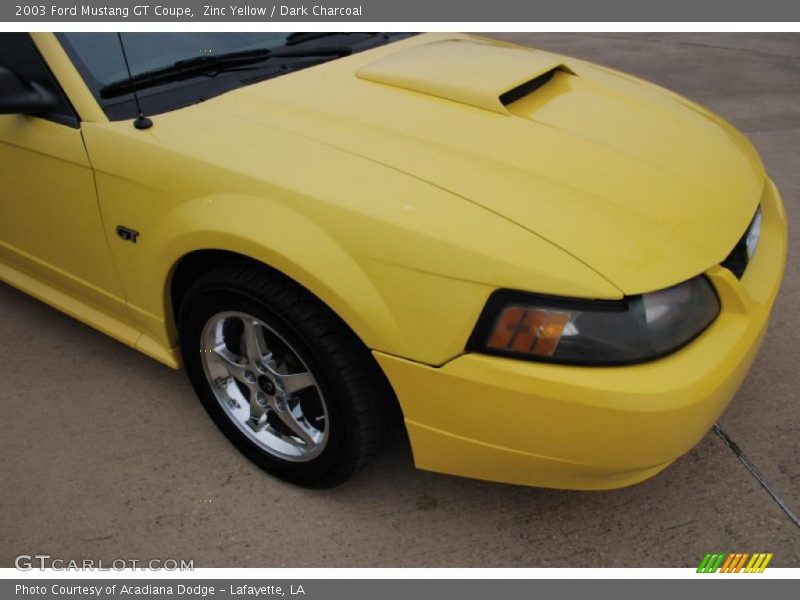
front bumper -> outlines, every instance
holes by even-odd
[[[437,368],[376,352],[375,356],[391,382],[400,401],[417,466],[422,469],[487,480],[545,487],[580,489],[603,489],[627,486],[652,476],[693,447],[706,433],[732,400],[758,351],[783,274],[787,242],[786,219],[778,191],[768,179],[762,201],[763,220],[760,244],[741,281],[720,266],[706,272],[716,289],[723,307],[717,319],[702,335],[678,352],[652,362],[622,367],[581,367],[538,363],[467,353]]]

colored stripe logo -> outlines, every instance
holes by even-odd
[[[763,573],[773,556],[773,553],[756,553],[752,554],[744,553],[733,553],[729,554],[721,553],[706,553],[696,571],[698,573]]]

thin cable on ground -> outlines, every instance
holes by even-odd
[[[714,425],[713,430],[766,491],[789,518],[796,526],[800,527],[800,519],[784,501],[770,483],[744,453],[741,449],[730,437],[725,430],[724,431],[718,423]]]

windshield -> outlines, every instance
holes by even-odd
[[[412,34],[382,33],[315,32],[311,33],[266,32],[192,33],[95,33],[67,32],[56,35],[100,105],[111,120],[134,118],[137,114],[131,90],[136,89],[144,112],[151,116],[203,101],[236,88],[286,74],[404,38]],[[248,61],[221,65],[218,59],[230,54],[258,51],[259,56]],[[114,94],[105,93],[110,87],[119,89],[119,83],[142,74],[150,79]],[[191,70],[184,68],[188,60],[194,65]],[[155,80],[149,77],[154,73],[163,75]],[[130,66],[130,75],[125,63],[125,55]],[[163,77],[164,70],[169,70],[169,76]]]
[[[121,33],[132,75],[170,65],[178,61],[203,56],[210,56],[255,48],[276,48],[285,44],[289,33],[199,33]],[[64,33],[61,34],[92,79],[91,83],[101,86],[121,79],[128,76],[117,33]]]

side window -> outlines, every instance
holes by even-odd
[[[33,41],[28,33],[0,33],[0,65],[15,72],[28,82],[34,82],[51,91],[58,100],[58,107],[40,117],[75,127],[79,127],[79,120],[77,115],[38,51]]]

